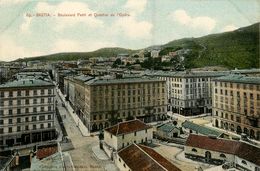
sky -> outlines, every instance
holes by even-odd
[[[0,61],[10,61],[20,58],[36,56],[62,52],[86,52],[95,50],[105,47],[120,47],[132,49],[139,49],[154,45],[163,44],[173,40],[189,37],[200,37],[209,34],[235,30],[235,29],[253,24],[260,21],[260,0],[69,0],[71,1],[57,0],[0,0]],[[36,16],[41,13],[43,16]]]

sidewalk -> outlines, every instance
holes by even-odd
[[[73,114],[73,110],[69,103],[70,102],[66,102],[65,99],[64,95],[61,93],[60,89],[57,89],[57,92],[60,97],[62,101],[65,105],[65,107],[73,119],[75,123],[79,129],[83,137],[84,136],[90,136],[90,133],[86,126],[85,126],[79,117],[74,113]]]

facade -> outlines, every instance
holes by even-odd
[[[33,143],[52,140],[56,138],[56,133],[54,125],[55,105],[54,96],[54,84],[48,80],[32,79],[20,79],[0,85],[0,147],[0,151],[13,149],[23,145],[28,145]]]
[[[115,163],[119,169],[120,170],[139,171],[139,170],[160,171],[180,171],[180,169],[174,165],[154,150],[151,148],[140,144],[136,145],[135,143],[119,151],[115,160]]]
[[[105,129],[104,132],[104,146],[103,146],[106,153],[110,156],[112,156],[112,152],[117,151],[131,144],[136,143],[149,143],[152,141],[153,135],[153,129],[152,127],[147,125],[141,121],[139,120],[132,120],[130,121],[126,121]]]
[[[159,120],[166,119],[167,106],[165,85],[165,81],[152,78],[123,78],[119,79],[109,78],[95,78],[87,76],[80,76],[76,77],[65,78],[65,87],[66,95],[70,97],[69,93],[74,92],[75,98],[73,106],[75,106],[75,111],[90,131],[94,131],[101,130],[115,124],[120,121],[130,120],[135,118],[143,120],[145,122],[149,122]],[[70,87],[74,86],[75,90],[71,92]]]
[[[226,139],[214,138],[205,136],[190,134],[186,142],[184,150],[185,150],[185,157],[195,160],[219,165],[227,162],[232,164],[240,170],[251,171],[260,171],[260,159],[256,156],[260,156],[260,148],[256,146],[249,144],[245,142]]]
[[[167,85],[167,96],[169,105],[168,110],[171,110],[172,112],[187,116],[209,113],[213,112],[212,111],[212,106],[211,79],[217,77],[222,76],[228,74],[225,72],[213,72],[209,71],[205,72],[189,72],[191,71],[183,72],[163,72],[161,71],[156,73],[147,73],[147,75],[161,79],[166,81]]]
[[[252,139],[260,140],[260,77],[250,77],[239,75],[229,75],[227,76],[218,78],[214,80],[213,87],[213,126],[217,127],[234,132],[239,134],[244,133],[248,135]]]

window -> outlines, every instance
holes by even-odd
[[[33,94],[36,95],[37,95],[37,90],[33,90]]]
[[[26,99],[25,102],[25,104],[29,104],[29,99]]]
[[[25,111],[25,113],[29,113],[29,108],[26,108]]]
[[[136,136],[136,132],[134,132],[134,136]]]
[[[33,109],[33,112],[37,112],[37,108],[35,106]]]
[[[29,118],[27,116],[25,119],[26,122],[29,122]]]
[[[51,123],[48,123],[48,128],[50,128],[51,127]]]
[[[3,134],[3,128],[0,128],[0,134]]]
[[[9,97],[13,97],[13,92],[11,91],[9,91]]]
[[[51,120],[51,115],[48,115],[48,120]]]
[[[220,154],[221,159],[222,158],[226,158],[225,154]]]
[[[52,109],[52,107],[50,106],[48,106],[48,111],[51,111]]]
[[[40,124],[40,128],[43,129],[44,128],[44,124]]]
[[[33,104],[37,104],[37,99],[33,99]]]
[[[41,95],[44,95],[44,89],[41,89]]]
[[[4,92],[2,91],[0,95],[2,97],[4,97]]]
[[[36,129],[36,125],[33,125],[33,130],[35,130]]]
[[[50,89],[48,89],[48,93],[49,95],[52,94],[52,90]]]
[[[10,116],[11,114],[12,116],[13,112],[10,108],[9,113]]]
[[[21,118],[17,118],[17,123],[21,123]]]
[[[37,117],[36,119],[36,116],[33,116],[32,119],[32,121],[36,121]]]
[[[11,133],[12,133],[12,127],[9,127],[8,132]]]
[[[13,105],[13,101],[11,100],[9,100],[9,106],[12,106]]]
[[[41,98],[41,103],[44,103],[44,98]]]
[[[19,126],[17,126],[17,132],[20,132],[21,131],[21,127]]]
[[[112,139],[112,135],[111,133],[111,137]]]
[[[242,164],[247,165],[247,162],[243,160],[242,159]]]
[[[193,152],[197,152],[197,151],[194,147],[192,150]]]
[[[122,139],[124,139],[124,135],[122,135]]]
[[[2,110],[0,110],[0,115],[3,115],[4,113],[4,111]]]
[[[26,90],[26,96],[29,96],[29,90]]]
[[[44,107],[41,107],[40,111],[43,112],[44,112]]]
[[[44,116],[40,116],[39,119],[40,121],[45,120],[45,116],[43,115]]]
[[[147,129],[146,128],[145,133],[147,133]]]
[[[48,98],[48,103],[51,103],[52,101],[52,99],[50,98]]]
[[[17,105],[21,105],[21,100],[17,100]]]
[[[12,119],[9,119],[8,123],[11,124],[12,124]]]
[[[3,125],[3,120],[0,120],[0,125]]]

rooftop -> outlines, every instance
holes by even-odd
[[[175,166],[166,159],[151,148],[140,144],[136,145],[135,143],[119,151],[118,154],[131,170],[136,171],[146,170],[153,171],[163,171],[167,170],[172,171],[180,171],[180,169]]]
[[[260,84],[260,77],[250,77],[242,75],[232,74],[225,76],[214,79],[216,81],[231,82],[240,83],[255,84]]]
[[[219,136],[224,133],[204,126],[199,125],[189,121],[186,121],[182,123],[182,127],[190,129],[195,131],[200,134],[207,135],[212,135]]]
[[[190,134],[186,142],[186,146],[196,147],[199,148],[214,151],[231,154],[237,155],[239,157],[247,160],[258,165],[260,165],[260,158],[255,156],[260,156],[260,148],[253,145],[248,144],[244,142],[226,139],[222,139],[218,138],[216,139],[205,136],[200,135]]]
[[[144,78],[131,78],[115,79],[98,79],[98,78],[87,81],[85,84],[90,85],[100,85],[111,84],[128,83],[136,83],[153,82],[165,82],[162,80],[160,80],[156,78],[150,78],[144,77],[146,78],[142,77]]]
[[[180,129],[178,128],[172,123],[165,123],[165,124],[158,126],[157,129],[165,132],[170,132],[175,129]]]
[[[50,80],[44,79],[37,79],[29,78],[31,79],[25,78],[21,79],[20,79],[5,83],[6,84],[2,84],[1,83],[0,88],[12,88],[16,87],[14,88],[21,87],[33,87],[40,86],[38,87],[45,86],[54,86],[54,85]]]
[[[132,132],[139,131],[146,129],[151,128],[151,126],[147,125],[143,122],[139,120],[135,119],[137,120],[132,120],[124,122],[119,123],[113,126],[106,129],[104,130],[116,136],[123,134],[127,134]]]

